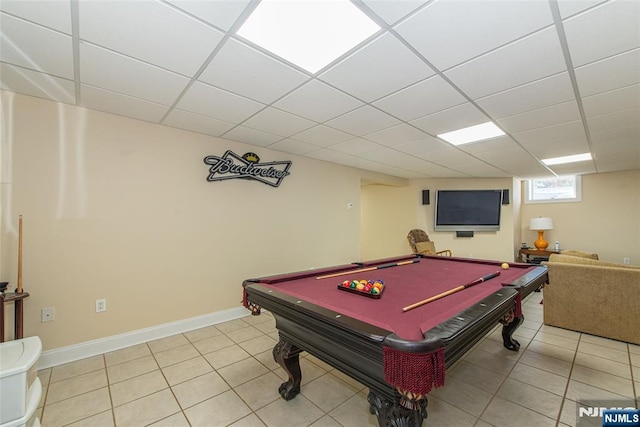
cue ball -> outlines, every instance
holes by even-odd
[[[509,269],[509,264],[507,263],[502,263],[501,268],[507,270],[505,269]]]

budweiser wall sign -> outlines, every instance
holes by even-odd
[[[207,181],[219,181],[233,179],[245,179],[256,180],[274,187],[278,187],[284,178],[290,174],[291,161],[286,161],[266,162],[260,163],[260,158],[254,153],[245,153],[242,157],[229,150],[227,150],[223,156],[208,156],[204,158],[204,163],[210,166]]]

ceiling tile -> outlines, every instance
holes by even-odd
[[[298,116],[293,115],[284,111],[271,107],[267,107],[244,122],[242,125],[284,137],[289,137],[302,131],[313,127],[316,123]]]
[[[325,147],[353,138],[353,136],[339,130],[323,125],[318,125],[292,136],[295,139],[312,144],[316,146]]]
[[[274,106],[278,108],[318,122],[323,122],[353,110],[363,105],[362,102],[321,82],[316,80],[312,80],[275,103]],[[314,102],[308,102],[311,98]]]
[[[591,139],[594,145],[601,144],[605,144],[609,142],[621,139],[629,139],[637,141],[640,140],[640,123],[634,125],[625,127],[620,127],[613,129],[608,129],[603,131],[597,132],[590,132]]]
[[[265,106],[259,103],[219,89],[197,82],[196,81],[187,91],[177,105],[177,108],[196,113],[221,120],[235,123],[239,123],[251,116],[263,108]]]
[[[576,78],[578,83],[581,96],[587,96],[638,83],[640,74],[640,49],[634,49],[634,50],[580,67],[575,70]]]
[[[557,141],[563,142],[570,141],[583,141],[586,143],[586,136],[583,125],[581,121],[573,121],[552,126],[530,130],[513,134],[513,137],[520,143],[526,146],[528,144],[534,144],[542,142]]]
[[[461,0],[459,1],[436,1],[396,27],[399,34],[411,44],[438,69],[444,70],[482,54],[553,23],[548,3],[543,1],[485,1]]]
[[[163,122],[166,125],[213,136],[220,136],[235,126],[233,123],[226,122],[197,114],[191,113],[183,110],[173,109]]]
[[[410,85],[434,74],[433,70],[390,34],[378,38],[325,72],[319,78],[363,100],[370,102]],[[378,64],[384,64],[383,68]]]
[[[307,80],[308,76],[281,62],[265,54],[234,39],[229,39],[223,46],[199,77],[200,81],[210,84],[266,104],[270,104]]]
[[[471,163],[460,165],[456,165],[452,170],[456,171],[459,175],[459,177],[506,177],[510,175],[506,172],[501,170],[491,165],[481,161],[477,161]]]
[[[586,117],[592,117],[602,115],[607,113],[630,109],[636,107],[640,107],[640,84],[635,84],[630,86],[615,90],[583,98],[583,104]],[[637,119],[640,123],[640,118]]]
[[[570,101],[575,99],[574,91],[567,73],[560,73],[560,74],[540,80],[483,98],[477,100],[478,105],[486,111],[489,115],[495,119],[499,119],[526,112]]]
[[[453,147],[448,147],[443,149],[426,153],[418,154],[416,156],[443,166],[450,167],[455,167],[455,165],[466,164],[470,163],[475,158],[470,155]]]
[[[445,149],[451,147],[450,145],[436,138],[428,136],[428,137],[397,145],[394,149],[408,154],[417,155]]]
[[[280,136],[257,130],[243,126],[237,126],[222,136],[225,137],[223,138],[258,146],[268,146],[284,138]]]
[[[558,7],[562,18],[567,18],[571,16],[584,11],[588,9],[609,0],[557,0]]]
[[[40,1],[32,0],[28,1],[20,0],[2,0],[0,3],[0,10],[38,24],[71,35],[71,9],[69,0],[47,1]]]
[[[349,133],[356,136],[362,136],[368,133],[374,132],[394,125],[400,123],[399,120],[383,112],[370,106],[365,106],[326,122],[326,125]]]
[[[0,41],[0,61],[70,79],[74,78],[72,50],[72,40],[69,36],[5,14],[0,12],[0,26],[1,30]]]
[[[327,148],[321,148],[321,149],[308,153],[304,156],[308,157],[329,162],[342,164],[357,167],[363,166],[367,164],[366,161],[360,158],[343,153],[338,152]]]
[[[606,144],[600,144],[594,147],[595,163],[599,172],[604,172],[640,169],[640,146],[637,139],[628,138],[611,141]]]
[[[578,174],[576,175],[591,174],[597,172],[593,161],[584,161],[586,162],[568,163],[569,164],[554,165],[549,167],[558,175],[567,175]]]
[[[464,103],[467,99],[448,83],[441,76],[434,76],[375,102],[374,105],[387,112],[403,120],[409,121],[424,116]]]
[[[473,99],[475,99],[525,84],[567,70],[565,60],[560,45],[555,27],[550,27],[488,53],[445,72],[447,77]]]
[[[181,0],[167,0],[168,2],[213,25],[225,31],[229,30],[237,20],[250,2],[249,0],[227,0],[205,1]]]
[[[566,122],[580,120],[581,118],[577,103],[573,101],[563,103],[524,113],[498,120],[498,124],[506,131],[510,133],[515,133],[542,127],[546,127]]]
[[[194,75],[223,37],[222,33],[191,17],[163,3],[156,1],[80,1],[79,6],[80,24],[80,37],[85,40],[176,72],[189,76]]]
[[[489,121],[488,117],[474,105],[470,103],[467,103],[427,116],[411,121],[411,124],[419,128],[432,135],[436,135],[478,124]]]
[[[588,118],[587,122],[590,131],[599,132],[606,130],[637,125],[640,121],[640,107],[636,107],[627,110],[615,112]]]
[[[75,104],[75,83],[70,80],[60,78],[50,75],[3,63],[0,63],[0,86],[3,90],[7,90],[28,95],[68,104]]]
[[[149,122],[158,123],[167,111],[168,107],[106,90],[85,85],[81,85],[82,101],[81,106],[96,110],[128,117]]]
[[[166,105],[171,105],[189,83],[189,79],[180,75],[87,43],[83,42],[80,45],[80,55],[81,79],[82,83],[158,103]],[[118,70],[117,74],[113,70]]]
[[[423,4],[427,3],[427,0],[408,0],[398,1],[376,0],[364,0],[363,3],[371,9],[376,15],[380,17],[388,24],[393,24],[410,13]]]
[[[301,155],[314,151],[318,150],[320,147],[304,142],[289,138],[287,138],[274,143],[268,146],[268,148],[289,153]]]
[[[640,2],[636,1],[621,0],[608,2],[581,14],[563,21],[563,25],[574,66],[579,66],[631,50],[640,46],[640,28],[638,24],[640,13]]]
[[[514,140],[508,136],[502,136],[487,140],[479,141],[474,143],[464,144],[457,147],[459,149],[468,153],[475,155],[479,153],[488,152],[493,151],[497,153],[504,150],[508,150],[517,145]]]
[[[400,144],[424,138],[428,136],[422,131],[412,126],[403,123],[377,132],[365,135],[366,139],[373,141],[385,146],[395,146]]]
[[[376,150],[381,148],[381,145],[362,138],[356,138],[335,144],[330,146],[330,149],[333,150],[349,154],[358,155],[368,152]]]
[[[550,141],[527,144],[526,148],[530,153],[540,159],[545,159],[589,152],[589,147],[586,141],[576,140],[564,140],[562,141],[552,140]]]

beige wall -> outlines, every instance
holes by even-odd
[[[367,185],[362,187],[362,205],[361,254],[364,259],[376,258],[396,255],[410,252],[406,236],[411,228],[420,228],[425,230],[436,244],[436,249],[452,249],[454,256],[502,260],[510,261],[514,259],[513,248],[516,229],[519,229],[520,221],[514,221],[513,203],[502,206],[500,231],[476,231],[473,238],[457,238],[454,232],[434,231],[434,204],[435,190],[442,189],[511,189],[514,181],[510,178],[498,179],[446,179],[412,180],[409,185],[402,187]],[[430,190],[432,204],[422,205],[421,192],[426,189]]]
[[[597,252],[600,258],[609,261],[621,263],[625,257],[630,258],[631,264],[640,265],[640,170],[623,172],[595,174],[582,176],[582,201],[570,203],[522,204],[522,240],[532,246],[537,237],[537,233],[529,230],[529,219],[540,216],[552,217],[555,229],[544,232],[545,239],[550,242],[551,248],[557,239],[562,248]]]
[[[25,304],[25,334],[41,336],[44,351],[240,306],[242,281],[246,278],[359,260],[360,173],[355,169],[52,102],[2,92],[2,148],[0,278],[15,287],[17,274],[17,216],[24,216],[23,259],[24,289],[31,294]],[[222,155],[228,148],[241,155],[248,151],[259,153],[263,161],[292,160],[291,174],[277,189],[255,181],[241,180],[207,182],[208,167],[202,162],[206,155]],[[55,307],[55,322],[40,323],[40,308]],[[95,313],[95,299],[107,298],[107,313]]]

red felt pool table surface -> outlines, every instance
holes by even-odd
[[[421,340],[427,331],[515,281],[536,267],[528,264],[510,263],[509,269],[501,269],[501,262],[448,257],[429,256],[417,259],[415,263],[363,272],[357,271],[350,274],[321,279],[316,277],[334,272],[353,270],[355,265],[340,266],[330,270],[316,272],[314,276],[293,278],[295,274],[261,279],[261,284],[277,291],[392,332],[401,338],[407,340]],[[339,290],[337,286],[346,280],[362,280],[379,279],[384,280],[385,288],[379,300]],[[405,312],[402,308],[475,280],[498,271],[500,275],[485,282]],[[377,264],[384,264],[389,260],[382,260]]]

